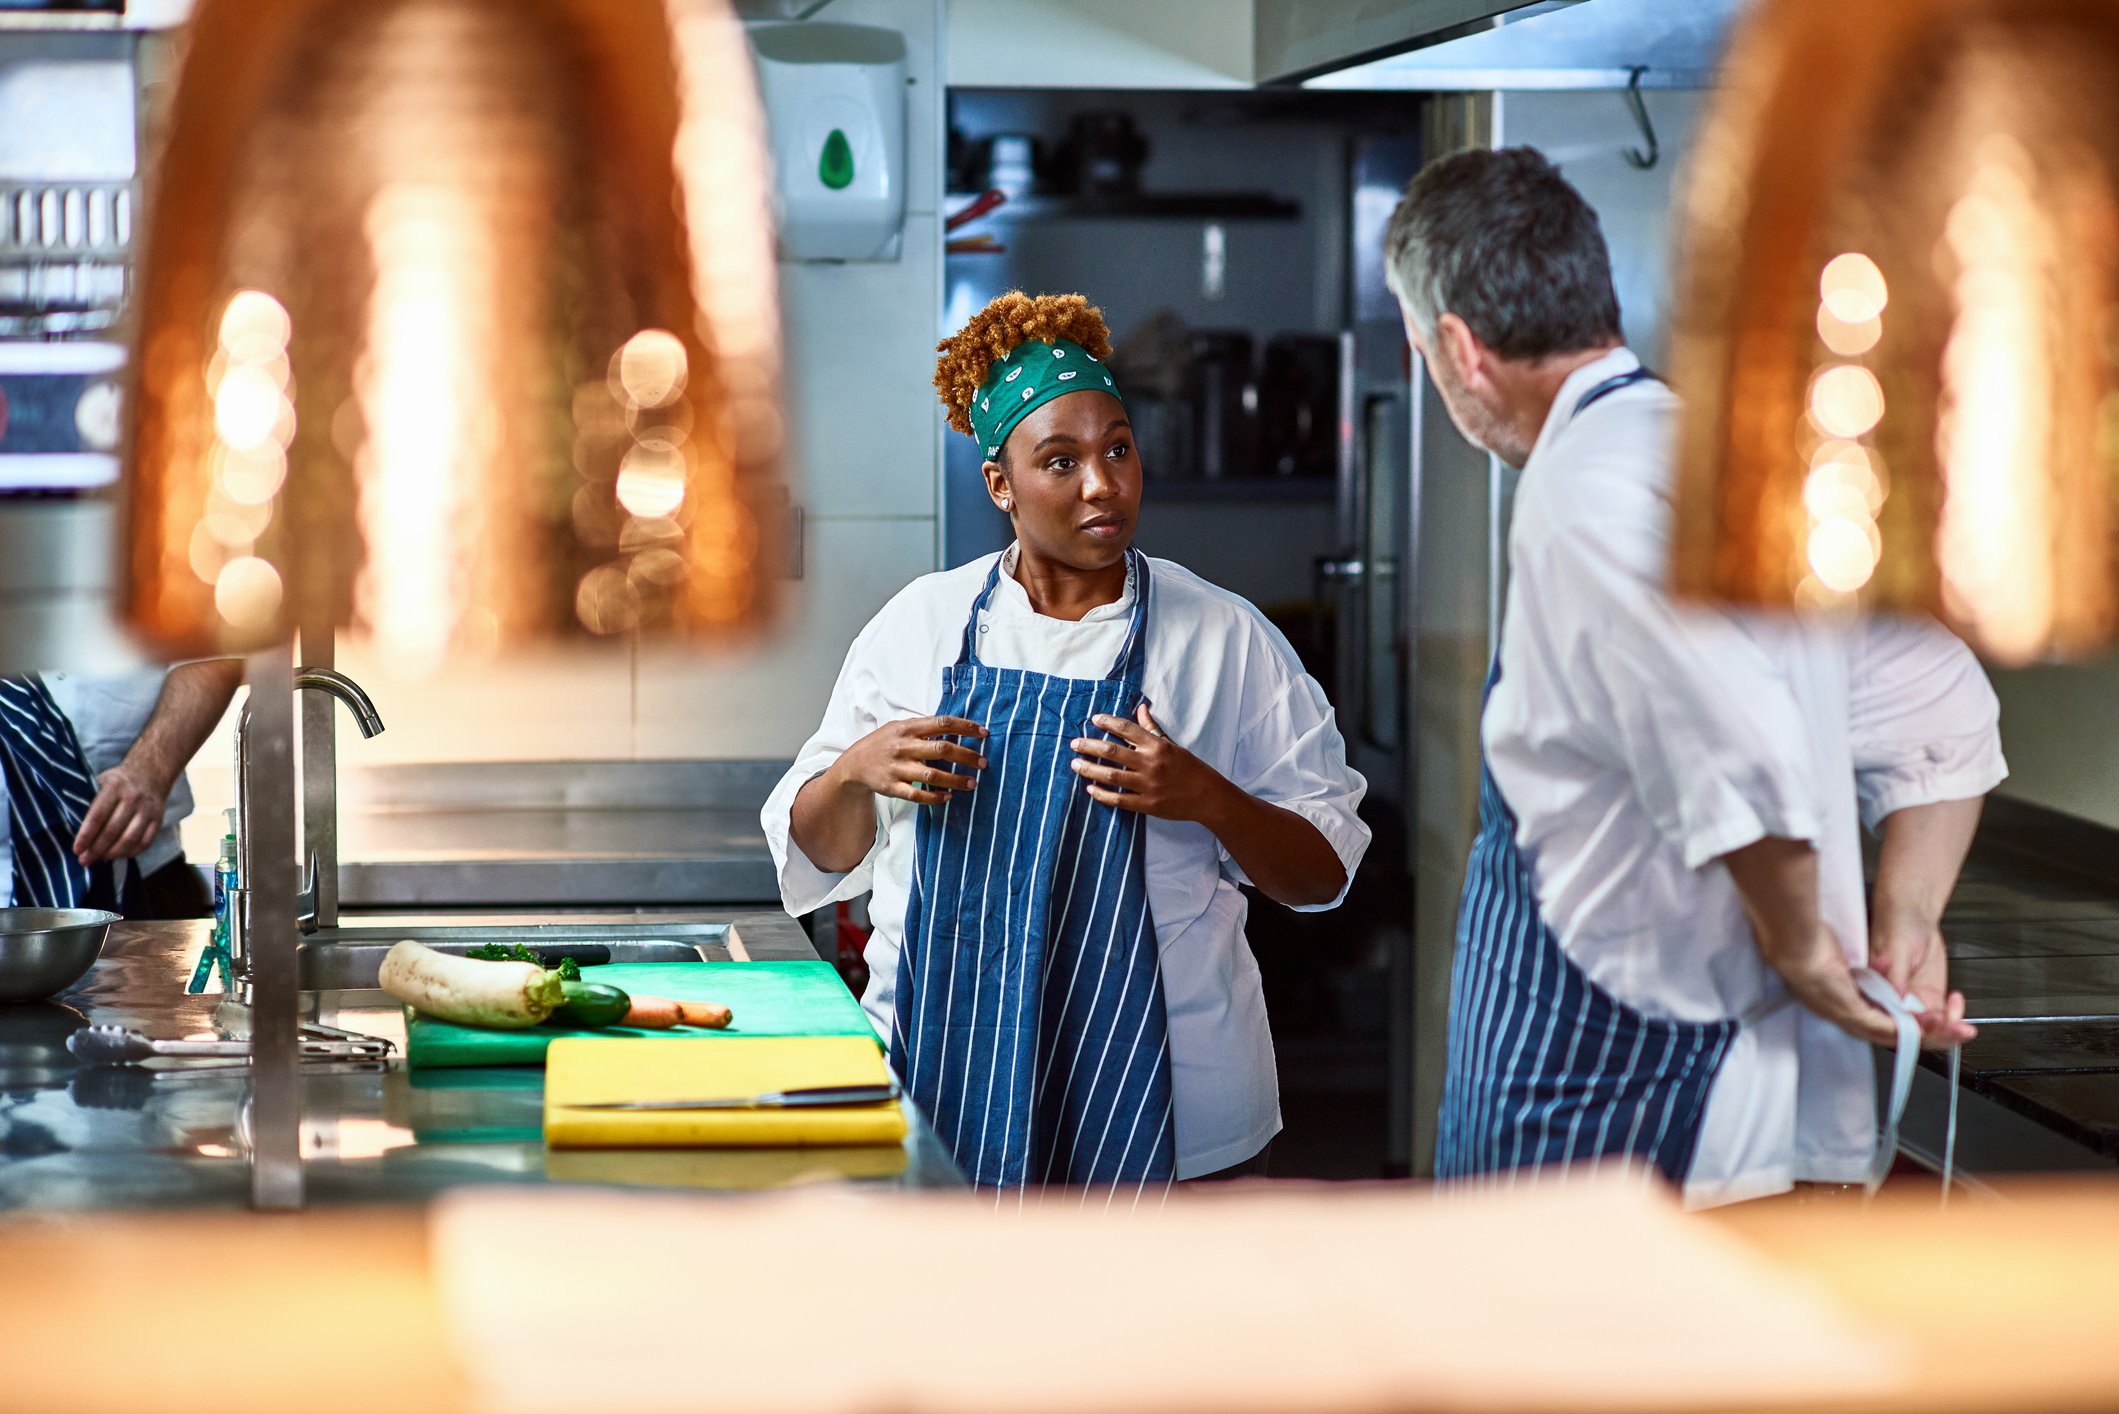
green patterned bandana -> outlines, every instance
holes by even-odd
[[[1078,391],[1102,391],[1118,397],[1114,380],[1105,366],[1079,345],[1065,340],[1051,343],[1028,340],[993,365],[969,412],[976,437],[987,458],[997,458],[1008,434],[1031,412],[1058,397]]]

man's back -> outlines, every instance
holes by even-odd
[[[1756,1015],[1779,999],[1780,981],[1753,944],[1739,891],[1719,858],[1766,837],[1809,841],[1818,851],[1820,914],[1857,966],[1867,958],[1860,842],[1862,794],[1882,800],[1917,756],[1924,788],[1981,793],[1998,778],[1994,699],[1970,653],[1938,628],[1902,623],[1824,623],[1679,605],[1666,592],[1676,398],[1658,383],[1636,384],[1575,413],[1583,391],[1637,363],[1621,350],[1570,378],[1525,469],[1510,535],[1510,587],[1497,681],[1481,725],[1492,779],[1516,820],[1516,841],[1535,881],[1538,908],[1569,958],[1610,995],[1650,1016],[1705,1023]],[[1703,1200],[1779,1186],[1796,1133],[1830,1156],[1834,1173],[1866,1157],[1872,1124],[1865,1087],[1811,1086],[1810,1078],[1859,1075],[1868,1061],[1860,1042],[1789,1007],[1745,1030],[1725,1060],[1692,1185]]]

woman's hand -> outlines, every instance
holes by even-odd
[[[858,789],[868,794],[929,804],[941,804],[951,791],[969,791],[976,783],[976,772],[988,765],[986,757],[950,738],[984,739],[989,733],[978,723],[958,717],[925,717],[887,723],[854,742],[823,775],[838,790]]]
[[[1071,766],[1087,781],[1087,793],[1100,803],[1162,819],[1203,822],[1212,811],[1217,798],[1234,787],[1207,763],[1163,735],[1144,702],[1133,719],[1098,714],[1091,723],[1117,737],[1117,741],[1079,737],[1071,743],[1079,758]]]
[[[956,717],[925,717],[887,723],[855,741],[828,768],[802,785],[791,807],[790,831],[793,842],[818,870],[843,874],[857,867],[872,848],[878,832],[872,799],[878,796],[927,804],[940,804],[954,791],[970,791],[987,762],[983,755],[947,737],[983,739],[989,734],[979,723]]]
[[[1316,825],[1296,812],[1253,797],[1188,750],[1166,738],[1143,703],[1134,720],[1098,715],[1092,723],[1120,740],[1078,739],[1071,744],[1078,755],[1072,769],[1085,778],[1087,794],[1102,804],[1163,819],[1199,823],[1211,832],[1252,882],[1269,897],[1293,907],[1325,906],[1338,897],[1347,884],[1346,870],[1333,847]]]

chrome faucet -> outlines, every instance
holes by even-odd
[[[237,802],[238,886],[229,902],[231,971],[237,979],[247,975],[248,958],[246,906],[252,878],[249,796],[251,707],[247,699],[239,716],[235,737],[235,785]],[[385,730],[383,720],[366,691],[345,674],[330,669],[297,667],[293,675],[294,689],[324,692],[346,706],[364,739],[372,739]],[[297,922],[305,933],[317,927],[319,855],[313,844],[307,851],[305,886],[296,899]],[[335,778],[329,783],[329,795],[335,811]],[[330,868],[337,869],[334,831]]]
[[[335,670],[320,668],[296,668],[293,680],[296,690],[319,690],[331,695],[348,708],[364,739],[371,739],[381,734],[386,728],[369,695],[348,676]]]

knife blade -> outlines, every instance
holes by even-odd
[[[564,1104],[564,1109],[662,1111],[739,1109],[763,1109],[877,1104],[897,1099],[901,1092],[896,1083],[808,1087],[742,1097],[722,1097],[695,1099],[608,1101]]]

